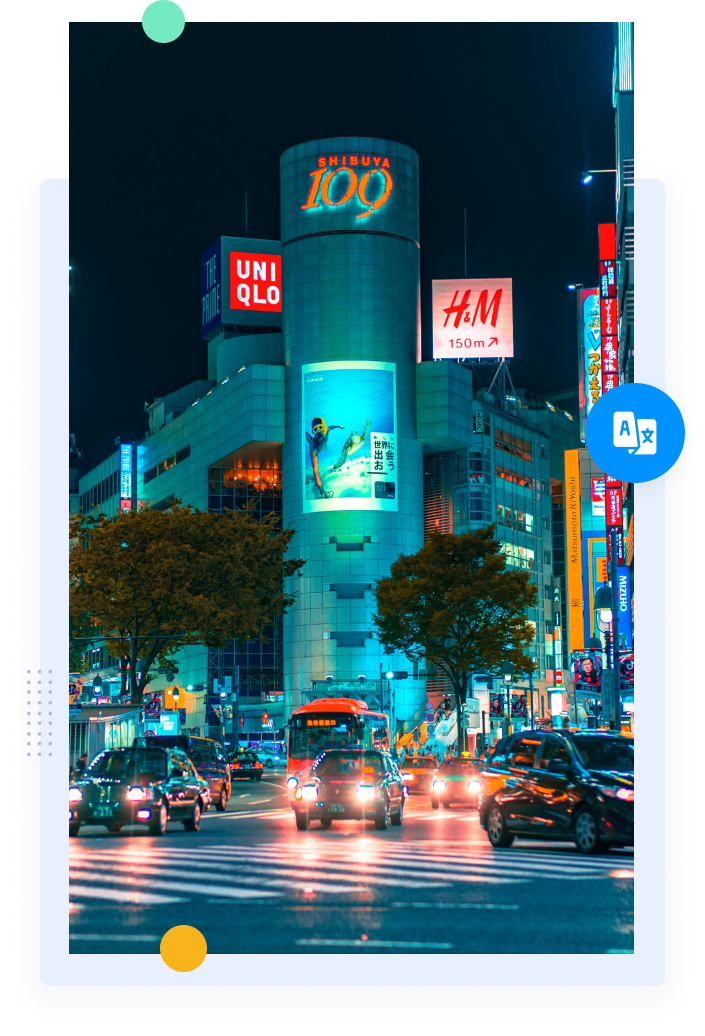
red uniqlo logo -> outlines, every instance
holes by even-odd
[[[251,312],[281,312],[281,256],[277,255],[230,252],[230,309]]]

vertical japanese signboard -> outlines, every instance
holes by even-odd
[[[607,560],[611,561],[611,535],[614,531],[617,536],[617,555],[620,562],[624,559],[622,502],[622,481],[605,476],[606,496],[606,525],[607,547]]]
[[[567,579],[569,651],[584,650],[583,596],[580,493],[579,449],[565,451],[566,523],[566,571]]]
[[[584,438],[585,421],[595,403],[602,393],[601,319],[599,289],[580,290],[581,294],[581,357],[581,437]]]
[[[375,510],[398,511],[397,486],[398,458],[397,453],[395,364],[370,361],[326,362],[302,365],[303,416],[302,447],[303,511]]]
[[[132,502],[132,481],[133,477],[132,466],[132,443],[122,443],[120,446],[120,510],[130,510]]]
[[[617,276],[615,256],[615,224],[600,224],[598,228],[600,271],[600,317],[601,341],[602,393],[617,386],[619,381],[618,354],[618,319]]]

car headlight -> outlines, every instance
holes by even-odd
[[[302,789],[302,794],[303,798],[309,800],[316,799],[318,796],[318,787],[314,784],[305,784]]]
[[[130,801],[142,801],[145,797],[145,792],[143,788],[138,786],[134,786],[129,788],[126,798]]]
[[[446,789],[446,781],[439,779],[437,779],[432,782],[432,789],[436,791],[442,791]]]
[[[295,789],[298,785],[298,779],[294,776],[290,776],[286,782],[287,786],[291,789]]]
[[[370,801],[376,797],[377,788],[373,785],[360,784],[357,788],[356,793],[357,798],[361,801]]]
[[[73,787],[69,789],[69,802],[76,802],[81,800],[83,796],[81,789],[77,787]]]
[[[617,798],[624,801],[634,801],[634,789],[629,789],[621,787],[619,788],[604,786],[600,788],[601,793],[612,798]]]
[[[467,785],[467,789],[471,792],[479,792],[481,789],[481,781],[474,779],[469,781]]]

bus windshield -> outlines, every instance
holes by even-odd
[[[385,713],[348,711],[341,702],[340,708],[336,705],[327,710],[305,709],[292,714],[289,724],[289,740],[288,763],[292,764],[297,760],[313,760],[325,750],[363,748],[381,751],[389,751],[390,745],[389,721]]]
[[[364,736],[357,715],[326,712],[319,714],[311,713],[292,717],[290,723],[289,748],[289,757],[293,759],[310,759],[316,757],[325,750],[362,747],[361,740]]]

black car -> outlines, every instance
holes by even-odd
[[[594,853],[613,845],[633,845],[634,829],[634,774],[589,769],[575,744],[580,735],[566,736],[553,732],[533,731],[509,736],[498,743],[480,775],[481,791],[479,806],[481,822],[492,845],[497,848],[510,847],[515,837],[555,840],[573,840],[581,853]]]
[[[231,772],[223,746],[213,739],[181,734],[183,735],[149,735],[136,738],[133,745],[153,745],[167,748],[173,747],[185,752],[195,767],[199,775],[208,781],[211,801],[219,812],[225,811],[231,792]]]
[[[199,831],[201,814],[207,809],[209,801],[208,781],[199,776],[186,754],[176,749],[134,746],[101,752],[90,764],[79,779],[69,787],[69,836],[77,836],[81,825],[104,825],[112,832],[119,832],[125,824],[143,824],[148,826],[151,835],[164,835],[168,820],[181,821],[187,831]]]
[[[304,782],[296,787],[290,800],[295,813],[297,830],[307,830],[311,820],[319,820],[324,829],[330,828],[333,819],[374,819],[377,830],[385,830],[390,822],[396,826],[402,824],[405,793],[403,778],[394,760],[387,753],[375,750],[353,749],[336,749],[321,753],[311,768],[310,774]]]
[[[230,767],[232,779],[241,778],[247,778],[261,782],[264,766],[255,751],[247,751],[231,758]]]
[[[477,807],[481,785],[478,778],[478,766],[469,759],[461,757],[446,757],[440,768],[436,771],[431,786],[431,804],[433,809],[438,809],[440,804],[447,809],[454,803]]]
[[[587,731],[581,732],[575,731],[567,735],[579,753],[582,761],[588,770],[596,775],[607,774],[618,774],[633,781],[634,769],[634,742],[632,737],[610,732]]]

